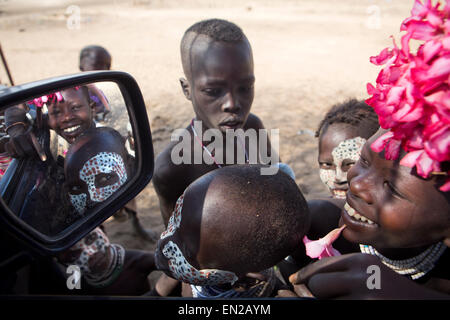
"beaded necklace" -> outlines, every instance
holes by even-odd
[[[386,257],[379,253],[376,249],[369,245],[364,245],[360,244],[360,251],[363,253],[374,255],[380,258],[383,263],[391,269],[399,274],[408,276],[413,280],[421,278],[423,276],[434,268],[436,263],[439,259],[446,249],[446,246],[440,241],[439,243],[432,245],[415,257],[401,260],[393,260]]]
[[[213,160],[216,165],[220,168],[222,167],[216,160],[214,156],[212,154],[204,145],[198,135],[193,125],[194,119],[192,119],[190,125],[196,139],[202,147]],[[239,142],[244,150],[246,163],[249,163],[247,151],[239,136],[238,137]]]

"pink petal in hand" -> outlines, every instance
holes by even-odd
[[[322,258],[341,255],[340,252],[332,247],[332,243],[337,239],[342,231],[346,226],[345,224],[339,228],[334,229],[330,232],[324,237],[314,241],[308,239],[306,235],[304,236],[303,241],[306,249],[306,253],[309,257],[321,259]]]
[[[444,192],[446,192],[450,191],[450,178],[447,178],[447,179],[444,185],[440,187],[440,190]]]

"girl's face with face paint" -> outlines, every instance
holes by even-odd
[[[339,123],[330,125],[324,130],[319,138],[319,153],[318,160],[320,168],[320,177],[322,181],[328,188],[334,198],[345,199],[348,188],[347,173],[350,168],[356,163],[360,156],[362,147],[367,140],[359,136],[357,129],[346,124]]]
[[[102,232],[100,228],[96,228],[83,239],[69,249],[63,252],[59,255],[59,259],[62,263],[69,264],[74,264],[78,265],[83,273],[92,275],[104,273],[106,269],[111,262],[110,242],[104,233]]]
[[[68,168],[67,184],[70,201],[76,210],[81,214],[91,205],[105,201],[127,181],[127,173],[123,157],[114,152],[101,152],[96,154],[83,163],[81,169],[78,169],[79,166]],[[73,156],[77,157],[76,152]]]

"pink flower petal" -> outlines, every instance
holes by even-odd
[[[428,155],[434,159],[441,162],[444,161],[450,161],[450,128],[447,126],[436,132],[429,138],[429,140],[424,143],[424,147]]]
[[[415,0],[415,2],[411,11],[411,13],[413,16],[417,16],[422,18],[425,17],[428,12],[428,10],[419,0]]]
[[[345,224],[339,228],[337,228],[328,233],[325,237],[321,238],[318,240],[313,241],[304,236],[303,241],[306,249],[306,253],[309,257],[321,259],[327,257],[340,255],[340,252],[332,247],[332,243],[337,239],[342,231],[346,226]]]
[[[440,16],[434,12],[430,11],[429,11],[427,15],[427,19],[433,27],[438,28],[443,22]]]
[[[395,160],[398,158],[400,151],[401,142],[400,140],[392,139],[387,143],[387,145],[385,149],[385,158],[388,160]]]
[[[404,87],[394,87],[388,92],[387,97],[386,105],[398,105],[402,99],[405,89]]]
[[[387,141],[389,141],[394,135],[394,133],[390,131],[389,131],[376,139],[371,145],[371,149],[375,152],[381,152],[385,148]]]
[[[424,62],[428,63],[428,62],[438,54],[442,48],[443,44],[441,42],[437,41],[432,41],[425,43],[423,47],[424,58]]]
[[[418,174],[426,179],[432,171],[440,171],[440,169],[439,162],[435,161],[428,156],[426,152],[423,152],[418,158],[416,162],[417,175]]]
[[[376,65],[382,65],[386,63],[393,55],[393,53],[392,48],[386,47],[388,48],[383,49],[378,56],[374,56],[370,57],[370,62]]]
[[[446,192],[450,191],[450,178],[447,178],[447,179],[444,185],[440,187],[440,190],[444,192]]]
[[[395,121],[404,122],[408,122],[415,121],[419,119],[423,116],[423,108],[419,106],[415,108],[411,107],[409,104],[405,103],[397,112],[393,114],[393,118]]]
[[[424,151],[422,150],[416,150],[418,151],[413,151],[408,153],[401,159],[400,164],[401,165],[408,167],[413,168],[416,164],[417,159],[421,156]]]
[[[426,21],[419,21],[414,19],[410,19],[412,20],[407,21],[402,24],[400,29],[401,31],[405,31],[405,29],[412,39],[421,40],[427,41],[432,39],[435,34],[436,29],[434,28],[432,24]]]

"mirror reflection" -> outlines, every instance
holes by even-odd
[[[98,205],[109,198],[132,177],[135,167],[135,155],[133,134],[124,99],[118,86],[113,82],[97,82],[84,85],[67,88],[25,101],[4,111],[1,144],[0,162],[5,166],[0,183],[1,196],[15,214],[25,222],[46,235],[54,236],[91,212]]]

